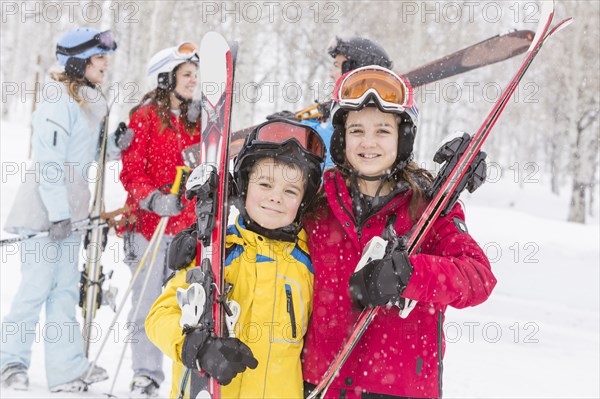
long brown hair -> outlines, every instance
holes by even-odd
[[[397,173],[391,176],[390,180],[396,183],[406,183],[412,191],[412,194],[409,206],[409,210],[412,222],[415,223],[418,219],[423,211],[428,201],[426,191],[433,181],[433,177],[431,173],[425,169],[421,168],[414,162],[410,161],[406,166]],[[315,199],[305,213],[320,219],[320,212],[327,212],[327,197],[325,192],[321,187]],[[343,177],[346,184],[346,188],[350,191],[350,187],[354,178],[345,171],[336,167],[334,167],[327,170],[340,173]]]
[[[158,133],[162,134],[167,127],[173,130],[176,130],[171,121],[171,98],[170,94],[175,90],[168,90],[157,87],[144,95],[140,102],[130,110],[129,117],[131,118],[135,112],[139,110],[143,105],[152,104],[156,105],[158,116],[162,123]],[[192,136],[196,134],[198,123],[197,121],[191,122],[187,118],[190,102],[181,102],[179,109],[181,112],[179,116],[180,122],[189,136]],[[187,62],[185,62],[175,67],[172,73],[176,73],[179,68]]]
[[[68,74],[64,72],[54,72],[50,75],[52,79],[60,83],[64,83],[67,88],[68,94],[81,106],[85,105],[85,100],[79,93],[80,88],[86,86],[90,86],[91,83],[84,77],[78,78]]]

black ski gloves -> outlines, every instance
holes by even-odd
[[[134,137],[134,133],[133,130],[127,127],[126,123],[120,122],[117,128],[114,133],[114,137],[115,143],[120,150],[124,151],[128,149],[132,142]]]
[[[71,219],[66,219],[59,221],[55,222],[51,222],[48,233],[50,240],[55,241],[61,241],[65,239],[71,235],[72,229]]]
[[[173,239],[169,247],[167,257],[167,265],[171,270],[176,271],[185,268],[190,265],[190,264],[196,256],[197,250],[197,239],[196,224],[193,225],[177,234]]]
[[[350,295],[355,305],[360,308],[386,305],[389,301],[396,302],[404,291],[413,272],[413,268],[410,262],[406,251],[401,250],[396,246],[397,249],[393,249],[381,259],[374,260],[368,263],[360,270],[352,274],[350,278]]]
[[[184,365],[191,369],[197,369],[199,367],[220,384],[225,385],[229,384],[238,373],[244,372],[246,368],[255,369],[259,363],[254,357],[249,347],[237,338],[227,338],[217,337],[204,330],[194,330],[186,335],[183,346],[182,353],[182,360]]]
[[[326,101],[328,102],[323,102],[318,104],[317,108],[319,112],[320,112],[322,116],[318,118],[320,122],[324,122],[328,120],[331,114],[331,111],[332,101]]]

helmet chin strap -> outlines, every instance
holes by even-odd
[[[248,230],[252,231],[260,235],[262,235],[270,239],[288,242],[296,242],[298,238],[297,237],[301,227],[299,224],[295,224],[293,223],[287,226],[282,227],[275,229],[268,229],[261,226],[252,219],[243,208],[240,212]]]
[[[369,176],[363,175],[356,171],[353,167],[347,168],[351,175],[364,180],[371,181],[384,180],[388,180],[396,173],[402,169],[408,164],[408,159],[403,161],[399,161],[389,172],[382,174],[374,176]]]
[[[380,181],[380,183],[373,198],[377,201],[380,193],[384,186],[386,182],[391,181],[392,176],[396,173],[404,168],[408,164],[408,160],[404,160],[399,162],[387,173],[375,176],[366,176],[359,173],[354,169],[349,169],[351,176],[354,178],[355,182],[357,178],[364,180],[371,181]]]
[[[91,88],[97,88],[97,85],[88,80],[85,76],[84,79],[84,80],[87,86],[89,86]]]
[[[185,103],[190,104],[192,101],[192,99],[187,99],[182,96],[174,89],[172,91],[175,97],[176,98],[183,103]]]

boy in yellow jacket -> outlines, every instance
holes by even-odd
[[[228,228],[226,237],[227,255],[224,270],[225,282],[232,286],[228,296],[229,304],[239,309],[237,322],[229,321],[231,326],[230,337],[217,337],[204,330],[186,330],[184,335],[179,323],[183,313],[177,300],[177,289],[187,289],[186,275],[195,267],[196,237],[195,225],[177,235],[170,246],[168,264],[176,272],[149,312],[145,325],[148,338],[174,361],[171,397],[194,397],[196,392],[190,384],[183,384],[188,368],[196,376],[199,368],[221,384],[222,398],[303,398],[301,355],[303,339],[312,310],[313,271],[306,244],[306,232],[301,228],[300,218],[320,186],[325,147],[317,132],[308,126],[285,120],[271,120],[252,130],[235,161],[233,180],[237,187],[236,206],[241,211],[235,223]]]

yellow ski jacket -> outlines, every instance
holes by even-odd
[[[305,230],[300,230],[297,243],[272,240],[246,229],[239,217],[234,225],[229,226],[226,239],[227,257],[224,270],[225,280],[234,286],[227,299],[237,301],[241,308],[240,316],[234,328],[235,336],[249,346],[258,362],[258,367],[240,374],[228,385],[221,388],[222,398],[303,398],[303,384],[301,359],[304,337],[312,310],[313,282],[313,269],[307,250]],[[185,337],[179,324],[181,311],[176,299],[177,288],[187,288],[186,271],[195,266],[194,262],[185,269],[178,271],[168,283],[161,296],[156,300],[147,317],[145,325],[147,335],[151,341],[173,360],[171,398],[176,398],[181,390],[180,385],[185,369],[181,360],[181,351]],[[189,397],[189,385],[185,397]]]

